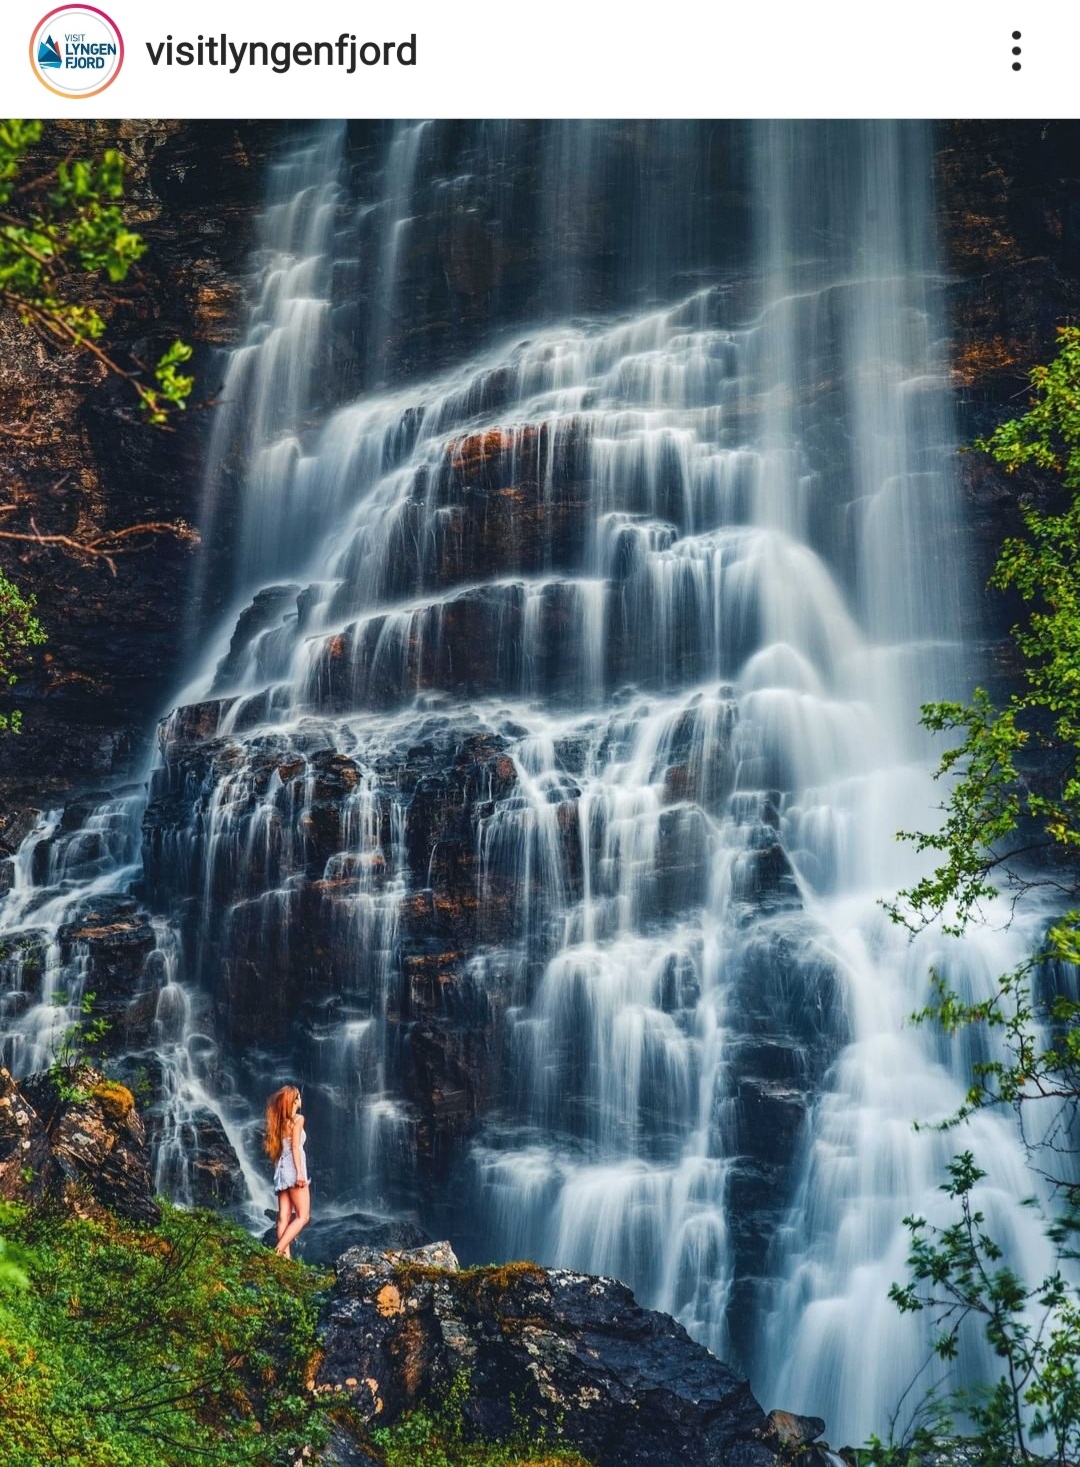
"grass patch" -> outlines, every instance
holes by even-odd
[[[235,1467],[273,1467],[326,1440],[325,1416],[306,1388],[315,1351],[319,1291],[329,1284],[328,1276],[277,1259],[247,1234],[210,1213],[181,1211],[165,1204],[162,1222],[151,1231],[120,1222],[77,1219],[55,1211],[3,1206],[0,1225],[12,1271],[0,1275],[0,1439],[5,1467],[166,1467],[204,1463]]]

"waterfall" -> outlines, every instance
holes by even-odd
[[[418,1210],[474,1258],[518,1257],[619,1276],[719,1353],[741,1360],[765,1403],[825,1416],[833,1441],[879,1433],[926,1352],[923,1332],[886,1299],[904,1269],[904,1213],[942,1214],[936,1190],[956,1138],[911,1128],[955,1110],[967,1086],[964,1052],[906,1020],[928,997],[931,965],[983,994],[1031,934],[980,930],[962,944],[928,934],[911,944],[880,907],[922,869],[894,832],[934,821],[933,749],[918,728],[918,706],[974,680],[959,630],[966,599],[928,130],[916,124],[408,124],[384,130],[358,170],[342,127],[301,139],[274,171],[247,338],[231,357],[207,470],[206,524],[240,526],[232,577],[238,606],[163,725],[143,818],[138,892],[156,914],[147,982],[156,996],[159,1183],[190,1199],[193,1115],[211,1106],[256,1202],[264,1198],[251,1138],[259,1098],[288,1074],[303,1079],[322,1209]],[[1038,1267],[1046,1245],[1014,1199],[1031,1188],[1008,1124],[985,1115],[963,1135],[987,1170],[985,1205],[1015,1254]],[[32,872],[31,847],[2,913],[7,932],[40,928],[44,890],[78,886]],[[127,849],[96,879],[126,890],[136,857]],[[33,838],[55,849],[56,816]]]
[[[326,344],[331,326],[332,248],[338,211],[344,127],[328,122],[270,166],[267,203],[257,230],[252,306],[243,343],[229,355],[216,407],[206,466],[200,530],[206,542],[230,532],[235,540],[232,576],[242,592],[292,565],[299,546],[311,547],[326,530],[304,489],[301,437],[325,384],[329,357]],[[201,632],[208,560],[204,556],[197,570],[188,614],[189,641]],[[243,485],[238,523],[227,529],[226,510],[236,508],[237,484]]]

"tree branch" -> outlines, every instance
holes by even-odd
[[[172,536],[181,542],[194,545],[199,543],[199,532],[183,521],[159,521],[145,522],[116,530],[105,531],[89,540],[80,540],[72,536],[56,533],[41,533],[31,519],[31,530],[27,532],[0,530],[0,540],[35,543],[39,545],[57,545],[73,553],[104,562],[114,577],[117,573],[115,557],[136,550],[137,546],[124,543],[137,537],[165,535]]]

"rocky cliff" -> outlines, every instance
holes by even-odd
[[[127,216],[150,246],[111,314],[109,341],[118,360],[151,362],[178,336],[193,345],[197,385],[192,408],[165,434],[142,424],[132,391],[89,356],[55,351],[6,312],[0,320],[0,447],[4,457],[2,502],[16,507],[4,517],[5,528],[90,539],[105,530],[151,521],[199,522],[201,465],[221,371],[221,348],[233,344],[242,308],[255,213],[262,198],[267,155],[280,128],[271,125],[189,122],[51,122],[26,168],[43,174],[69,153],[86,156],[117,146],[128,161]],[[214,560],[221,544],[205,543],[198,550],[165,535],[144,551],[118,558],[115,578],[103,562],[28,543],[0,543],[0,565],[22,588],[34,591],[49,643],[19,680],[18,703],[27,712],[25,734],[5,741],[0,778],[0,806],[63,804],[72,792],[128,778],[143,763],[154,720],[175,682],[185,642],[186,605],[195,554]]]

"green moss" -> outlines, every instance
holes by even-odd
[[[427,1413],[413,1412],[394,1428],[375,1433],[387,1467],[591,1467],[578,1453],[561,1449],[549,1449],[542,1445],[531,1446],[519,1440],[511,1443],[464,1443],[447,1436]]]
[[[182,1467],[196,1461],[230,1467],[272,1467],[325,1440],[325,1416],[308,1389],[315,1354],[318,1295],[328,1277],[278,1259],[246,1234],[209,1213],[185,1212],[166,1206],[161,1224],[151,1232],[115,1220],[91,1221],[38,1210],[6,1207],[0,1214],[0,1231],[17,1256],[25,1287],[0,1286],[0,1422],[5,1467],[40,1467],[63,1460],[67,1467]]]
[[[464,1289],[475,1296],[485,1292],[495,1295],[505,1292],[516,1282],[527,1280],[539,1285],[546,1282],[546,1272],[542,1267],[528,1260],[502,1264],[473,1266],[455,1273],[437,1266],[408,1262],[395,1266],[395,1275],[401,1290],[406,1291],[420,1283],[449,1283],[453,1288]]]
[[[94,1085],[91,1090],[91,1095],[99,1101],[107,1116],[119,1120],[124,1119],[134,1107],[136,1101],[131,1091],[118,1082],[105,1079]]]
[[[504,1264],[474,1267],[463,1271],[461,1277],[477,1289],[486,1288],[494,1292],[505,1291],[517,1282],[527,1281],[537,1284],[544,1284],[547,1278],[546,1271],[538,1265],[530,1261],[518,1261]]]

